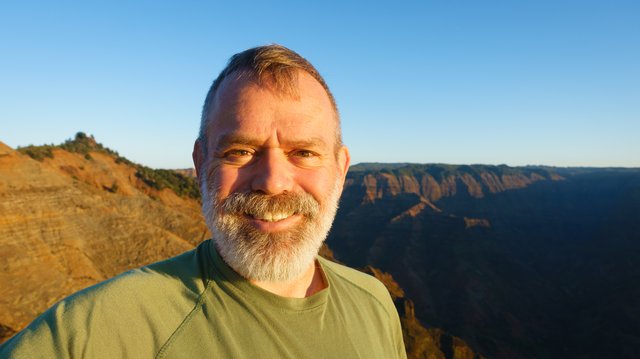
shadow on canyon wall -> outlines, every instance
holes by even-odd
[[[461,338],[488,357],[505,358],[566,358],[637,357],[640,344],[640,239],[640,169],[621,169],[473,166],[396,164],[363,164],[352,167],[334,227],[328,241],[337,258],[353,266],[371,265],[391,274],[415,303],[415,311],[422,322],[442,329]]]

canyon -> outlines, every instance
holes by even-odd
[[[399,311],[409,358],[636,358],[640,344],[640,168],[572,168],[393,163],[364,163],[350,167],[337,216],[321,255],[359,269],[380,279],[387,287]],[[133,163],[80,132],[61,145],[29,146],[13,150],[0,142],[0,289],[0,343],[15,334],[52,304],[70,294],[118,274],[187,251],[210,236],[201,215],[199,197],[193,170],[155,170]]]
[[[333,229],[327,242],[337,259],[354,266],[370,265],[391,274],[415,304],[417,319],[460,337],[472,347],[488,357],[503,358],[637,358],[640,344],[640,187],[640,169],[616,168],[555,168],[539,166],[518,167],[474,165],[416,164],[370,164],[352,166]]]

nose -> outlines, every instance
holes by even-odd
[[[264,150],[254,167],[254,172],[251,184],[252,190],[269,195],[274,195],[293,190],[293,178],[289,161],[285,153],[284,154],[281,150],[274,148]]]

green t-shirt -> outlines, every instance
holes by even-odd
[[[237,274],[222,261],[210,240],[177,257],[128,272],[79,292],[56,304],[27,327],[0,347],[0,358],[374,358],[406,358],[399,318],[386,288],[373,277],[318,257],[318,261],[328,284],[327,288],[307,298],[285,298],[256,287]]]

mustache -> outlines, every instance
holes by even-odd
[[[288,192],[276,195],[267,195],[256,192],[249,192],[241,193],[237,192],[231,194],[226,198],[216,205],[218,212],[220,213],[240,215],[263,216],[267,213],[286,213],[299,214],[311,218],[317,216],[320,212],[320,204],[309,193],[290,193]]]

